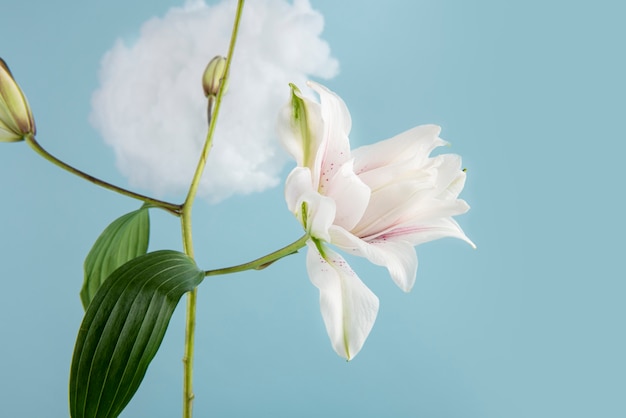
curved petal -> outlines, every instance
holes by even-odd
[[[320,192],[334,200],[337,208],[334,224],[349,230],[356,226],[367,209],[370,198],[370,188],[354,173],[351,159],[341,166],[338,173],[330,179],[320,185]]]
[[[415,181],[430,182],[433,175],[432,171],[424,167],[416,167],[414,161],[408,160],[407,161],[395,162],[388,165],[377,167],[367,171],[361,171],[358,175],[361,180],[370,187],[371,191],[376,191],[385,187],[391,184],[409,181]]]
[[[323,128],[323,123],[319,104],[303,97],[300,91],[293,85],[291,99],[281,110],[278,117],[276,126],[278,137],[286,150],[296,161],[299,166],[305,166],[313,169],[313,165],[322,140]]]
[[[441,198],[454,199],[459,195],[463,188],[465,180],[465,174],[462,170],[462,164],[461,157],[455,154],[442,154],[432,159],[432,167],[435,171],[435,186],[441,193]]]
[[[458,215],[466,212],[470,209],[466,202],[460,199],[451,198],[440,199],[438,195],[442,195],[443,192],[435,188],[432,180],[427,179],[394,183],[372,193],[368,207],[360,222],[352,231],[356,235],[364,239],[373,238],[406,223],[426,223],[441,218]]]
[[[337,131],[349,134],[351,127],[351,117],[348,109],[345,103],[338,95],[319,83],[308,81],[307,85],[319,94],[322,111],[322,117],[325,123],[330,123],[332,120],[334,127]]]
[[[321,85],[310,81],[306,84],[320,95],[321,111],[321,117],[323,121],[323,138],[320,143],[313,170],[314,178],[319,178],[322,185],[327,178],[331,178],[342,165],[351,158],[349,140],[348,136],[351,128],[351,118],[348,110],[342,99],[334,93]]]
[[[386,140],[360,147],[352,151],[352,154],[355,159],[355,171],[359,174],[370,170],[397,162],[410,159],[419,164],[429,156],[430,152],[439,146],[445,145],[447,143],[438,136],[441,130],[440,126],[432,125],[420,125]]]
[[[293,214],[300,210],[299,204],[303,195],[314,191],[312,184],[311,172],[309,168],[305,167],[296,167],[291,171],[286,180],[285,185],[285,197],[288,208]]]
[[[387,239],[395,239],[400,238],[415,246],[424,243],[446,237],[450,237],[460,239],[466,242],[474,248],[477,247],[465,234],[458,223],[451,217],[446,218],[436,219],[424,224],[410,224],[402,225],[394,229],[383,234],[383,237]]]
[[[366,211],[357,226],[351,231],[356,235],[362,238],[377,235],[399,224],[407,221],[413,219],[415,215],[426,209],[424,202],[432,190],[432,182],[427,179],[418,179],[414,180],[404,181],[389,184],[385,187],[373,191]]]
[[[314,243],[308,242],[309,248],[307,255],[307,270],[312,283],[320,290],[320,306],[323,319],[333,348],[338,355],[346,359],[350,360],[356,356],[362,347],[373,326],[378,312],[379,304],[378,298],[366,287],[341,256],[326,247],[322,248],[323,256]]]
[[[370,241],[363,240],[355,236],[342,228],[333,226],[330,230],[331,242],[337,246],[356,255],[364,257],[374,264],[386,267],[394,283],[401,289],[406,292],[411,290],[415,282],[416,275],[418,264],[417,256],[412,244],[401,237],[393,237],[390,239],[383,237]]]
[[[335,219],[336,205],[333,199],[323,196],[313,189],[311,182],[311,171],[306,167],[297,167],[292,170],[286,181],[285,192],[285,197],[289,210],[293,213],[310,235],[328,242],[330,238],[328,231]]]
[[[427,224],[439,219],[463,214],[469,210],[469,206],[463,199],[451,199],[443,200],[435,198],[427,198],[422,200],[422,204],[415,208],[415,210],[410,218],[407,218],[407,221],[411,221],[417,223],[422,223]]]
[[[456,199],[464,188],[466,177],[466,173],[460,169],[460,156],[459,159],[459,168],[455,170],[444,164],[437,170],[443,174],[438,185],[442,192],[437,196],[441,199]],[[448,154],[440,156],[445,158]],[[448,174],[444,172],[448,170]]]
[[[313,237],[318,238],[329,243],[330,239],[329,230],[335,218],[336,206],[334,200],[316,193],[312,193],[303,196],[302,212],[306,214],[306,228],[308,233]]]

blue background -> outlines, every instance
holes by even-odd
[[[439,123],[454,152],[462,155],[469,176],[463,196],[473,208],[458,220],[479,249],[450,238],[418,247],[420,262],[416,286],[409,295],[397,289],[383,269],[353,258],[351,264],[382,302],[378,320],[362,352],[348,364],[331,350],[319,312],[317,292],[307,278],[303,254],[292,256],[263,271],[208,279],[201,285],[195,375],[197,417],[516,417],[626,417],[626,363],[623,210],[626,94],[624,46],[626,9],[620,1],[355,1],[311,0],[326,18],[325,37],[341,64],[341,74],[327,84],[344,98],[352,112],[354,145],[375,142],[421,123]],[[114,218],[139,206],[136,202],[95,187],[45,162],[22,143],[0,145],[0,416],[67,417],[67,382],[73,344],[83,314],[79,298],[83,258],[99,233]],[[119,36],[133,38],[144,21],[182,3],[162,0],[88,2],[2,1],[0,20],[0,51],[27,94],[36,116],[39,142],[62,159],[116,184],[127,185],[116,169],[113,154],[87,122],[101,56]],[[212,268],[248,261],[298,238],[301,228],[287,211],[280,187],[262,194],[234,198],[215,206],[197,202],[194,224],[197,257],[203,267]],[[180,415],[184,316],[182,303],[142,386],[123,416],[170,417]],[[178,219],[154,210],[151,249],[180,248]]]

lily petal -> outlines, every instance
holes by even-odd
[[[355,159],[355,171],[359,174],[376,168],[385,166],[402,161],[412,160],[416,163],[420,164],[427,159],[429,155],[435,148],[446,144],[447,143],[438,136],[441,130],[440,126],[434,125],[420,125],[386,140],[360,147],[352,151],[352,155]]]
[[[316,193],[302,195],[302,212],[306,214],[306,222],[305,226],[308,233],[313,237],[321,239],[325,241],[330,241],[329,230],[335,217],[336,203],[330,198],[321,195]]]
[[[330,233],[333,244],[358,256],[364,257],[374,264],[386,267],[391,277],[396,285],[405,292],[409,292],[414,285],[418,266],[418,262],[416,253],[412,243],[400,236],[391,238],[383,237],[370,241],[366,241],[359,238],[342,228],[331,226]]]
[[[394,229],[387,232],[383,235],[386,239],[395,239],[399,237],[415,246],[438,239],[448,237],[460,239],[466,242],[475,249],[476,246],[465,234],[458,223],[451,217],[436,219],[424,224],[411,224],[401,225]]]
[[[288,208],[293,214],[300,210],[301,196],[306,193],[314,191],[312,184],[311,170],[307,167],[295,167],[287,177],[285,187],[285,197]]]
[[[463,214],[469,210],[467,203],[460,199],[440,199],[439,194],[443,193],[434,188],[432,180],[417,180],[392,184],[372,193],[371,202],[358,225],[351,231],[357,236],[366,239],[381,235],[404,223],[415,223],[424,224],[436,219]]]
[[[277,133],[280,140],[287,152],[293,156],[299,166],[305,166],[313,169],[314,162],[322,139],[323,125],[320,104],[303,97],[299,89],[292,85],[292,92],[291,99],[280,111],[277,123]]]
[[[338,355],[346,359],[350,360],[356,356],[362,347],[373,326],[378,312],[379,304],[378,298],[367,288],[341,256],[320,243],[321,254],[314,242],[308,242],[309,249],[307,255],[307,268],[309,276],[312,282],[320,291],[320,306],[323,319],[333,348]]]
[[[341,226],[349,230],[356,226],[364,214],[368,206],[371,192],[369,187],[354,173],[353,166],[353,160],[349,160],[341,166],[338,173],[324,183],[320,184],[320,193],[333,199],[336,203],[337,211],[334,224]]]
[[[306,84],[320,95],[321,116],[323,123],[322,140],[320,144],[315,161],[313,172],[314,179],[319,179],[319,185],[323,184],[327,179],[332,178],[344,163],[351,159],[349,137],[348,137],[351,127],[351,118],[347,107],[342,99],[322,85],[312,82]]]
[[[311,186],[311,173],[308,167],[295,167],[286,180],[285,197],[289,208],[311,236],[327,241],[331,239],[328,231],[336,216],[336,203],[332,198],[321,195]]]
[[[432,167],[436,170],[436,185],[437,189],[446,192],[442,194],[442,198],[453,199],[457,197],[462,190],[465,180],[465,173],[461,170],[462,165],[460,156],[453,154],[442,154],[432,159],[433,163]]]

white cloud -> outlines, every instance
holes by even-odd
[[[187,2],[183,7],[170,9],[163,18],[153,18],[144,23],[137,39],[130,44],[119,39],[103,58],[100,75],[100,88],[93,93],[91,122],[115,151],[118,167],[134,186],[146,188],[160,197],[184,193],[188,187],[207,131],[206,103],[201,84],[202,73],[210,59],[216,55],[226,55],[235,11],[235,1],[226,0],[212,6],[198,0]],[[229,89],[220,112],[214,144],[198,194],[215,202],[233,195],[262,191],[279,183],[278,175],[287,158],[275,137],[275,123],[279,109],[288,99],[290,81],[302,87],[310,76],[325,78],[333,77],[338,71],[338,62],[331,57],[329,45],[319,37],[323,28],[323,16],[312,8],[307,0],[295,0],[292,4],[284,0],[248,0],[245,5],[232,67]]]

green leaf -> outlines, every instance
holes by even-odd
[[[97,292],[86,312],[77,337],[71,366],[69,393],[71,418],[112,418],[118,416],[134,395],[161,343],[172,314],[182,295],[198,286],[204,278],[204,272],[198,268],[192,259],[182,253],[168,250],[154,252],[135,258],[113,272]]]
[[[112,272],[125,263],[147,252],[149,240],[150,224],[148,206],[144,205],[142,208],[127,214],[115,220],[101,233],[86,258],[84,264],[84,282],[80,294],[81,300],[85,310],[102,284]]]

